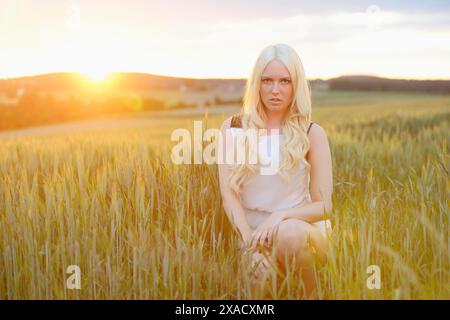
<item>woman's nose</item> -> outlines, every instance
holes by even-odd
[[[279,92],[279,88],[277,83],[275,82],[273,86],[272,87],[272,92],[274,93],[275,92]]]

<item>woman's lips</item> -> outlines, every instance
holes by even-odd
[[[282,99],[275,98],[271,99],[269,99],[269,101],[277,103],[282,101],[280,100]]]

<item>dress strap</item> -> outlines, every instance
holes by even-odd
[[[231,123],[230,127],[233,128],[242,128],[241,116],[240,114],[236,114],[232,116]]]
[[[308,128],[307,133],[308,134],[310,130],[312,125],[314,122],[311,122]]]

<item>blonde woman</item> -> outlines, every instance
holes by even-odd
[[[265,257],[262,251],[277,247],[275,264],[283,269],[287,261],[295,261],[303,281],[305,297],[312,298],[316,297],[316,281],[312,267],[313,261],[325,261],[331,225],[329,218],[332,208],[332,196],[333,188],[331,155],[327,137],[323,128],[316,123],[311,122],[311,104],[310,89],[300,58],[294,49],[284,43],[265,47],[257,59],[246,85],[243,107],[240,113],[225,120],[222,126],[222,137],[233,137],[230,131],[254,129],[259,132],[266,130],[267,134],[258,135],[259,139],[280,139],[279,149],[274,151],[279,153],[279,167],[276,174],[261,174],[259,163],[253,164],[248,162],[228,164],[219,164],[220,186],[224,209],[231,222],[240,234],[242,247],[252,251],[252,264],[258,266],[253,276],[253,283],[258,283],[264,274],[272,270],[270,262]],[[244,149],[249,152],[249,143],[245,142]],[[259,148],[267,144],[258,144]],[[279,134],[272,134],[278,130]]]

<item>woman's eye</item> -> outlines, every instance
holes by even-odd
[[[267,84],[272,83],[272,80],[270,79],[264,79],[263,78],[262,83]],[[291,82],[292,81],[287,79],[283,79],[282,78],[281,83],[286,84],[287,84]]]

